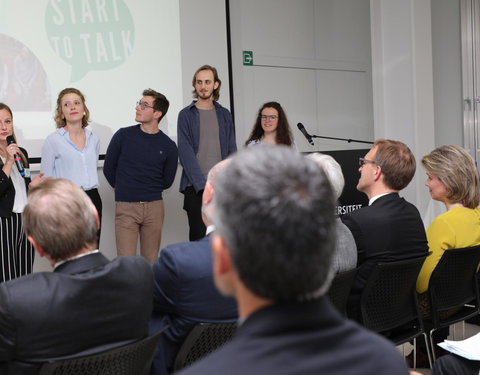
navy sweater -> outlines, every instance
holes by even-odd
[[[119,129],[113,136],[107,149],[103,171],[108,182],[115,190],[115,200],[125,202],[152,201],[162,199],[162,191],[170,187],[174,180],[178,164],[178,152],[176,144],[166,135],[161,131],[155,134],[149,134],[142,131],[139,124]]]

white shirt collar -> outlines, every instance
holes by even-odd
[[[55,263],[54,268],[54,270],[61,265],[67,262],[75,260],[88,255],[94,254],[100,252],[98,251],[100,250],[96,249],[85,253],[79,254],[67,259],[59,261],[60,262]]]
[[[388,194],[391,194],[391,192],[387,192],[389,193],[385,193],[377,195],[373,197],[369,200],[369,204],[368,204],[369,206],[373,204],[375,200],[376,201],[379,198]]]

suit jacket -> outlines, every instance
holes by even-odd
[[[99,253],[94,253],[62,264],[52,272],[35,273],[0,284],[0,374],[38,374],[38,366],[27,362],[44,362],[49,359],[96,352],[135,341],[148,335],[148,323],[152,308],[153,276],[147,260],[137,256],[119,257],[111,261]]]
[[[361,293],[374,265],[381,262],[390,262],[419,257],[427,254],[428,246],[424,226],[417,208],[396,193],[392,193],[381,197],[374,201],[372,205],[360,209],[349,213],[343,216],[342,220],[351,231],[354,237],[357,246],[358,256],[357,266],[359,269],[350,294],[347,310],[350,318],[359,320],[359,311],[358,307]]]
[[[209,235],[200,240],[172,245],[161,250],[159,259],[152,266],[154,274],[154,311],[150,325],[150,331],[154,333],[166,325],[171,325],[163,334],[154,360],[152,373],[156,375],[166,374],[172,370],[175,357],[185,338],[194,325],[200,322],[234,322],[238,316],[236,302],[233,298],[223,297],[214,286],[212,271],[212,258]]]
[[[404,360],[394,346],[384,338],[359,326],[354,322],[344,319],[339,314],[324,296],[319,299],[304,303],[277,304],[258,310],[249,316],[238,329],[233,339],[211,355],[187,368],[178,374],[187,375],[217,374],[240,375],[273,374],[277,375],[298,374],[360,375],[373,374],[407,375],[408,371]]]

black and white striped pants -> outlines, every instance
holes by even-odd
[[[12,217],[0,217],[0,243],[1,247],[0,266],[0,282],[6,281],[31,273],[33,268],[34,256],[34,251],[33,247],[27,239],[23,227],[21,216],[19,213],[12,213]]]

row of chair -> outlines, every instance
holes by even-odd
[[[477,279],[477,270],[480,259],[480,246],[459,249],[452,249],[445,251],[438,264],[431,275],[428,292],[431,306],[431,320],[427,324],[432,327],[428,332],[428,341],[419,307],[416,290],[416,281],[425,257],[411,259],[388,263],[377,264],[373,269],[361,296],[360,305],[362,324],[367,328],[383,335],[390,339],[396,345],[400,345],[409,341],[414,340],[414,358],[416,358],[416,338],[423,335],[430,363],[432,363],[431,352],[435,361],[435,348],[432,335],[437,330],[465,320],[479,314],[480,304],[479,291]],[[340,312],[345,315],[347,299],[357,270],[351,270],[337,275],[333,282],[329,292],[330,299]],[[441,313],[456,308],[460,310],[453,315],[445,318]]]
[[[385,336],[397,346],[412,340],[414,341],[414,354],[416,349],[416,338],[423,335],[431,365],[432,361],[430,353],[434,354],[433,332],[438,329],[462,321],[479,314],[480,300],[477,279],[477,270],[480,259],[480,246],[461,249],[446,250],[430,278],[429,286],[432,320],[428,340],[419,308],[415,286],[417,278],[425,257],[378,264],[374,267],[362,293],[360,307],[363,326]],[[149,337],[129,345],[86,357],[64,359],[43,364],[38,375],[89,374],[96,375],[149,374],[154,353],[164,329]],[[178,371],[208,354],[231,339],[236,329],[236,323],[199,323],[192,329],[178,352],[173,369]],[[357,269],[338,274],[334,279],[328,294],[334,306],[345,316],[348,297]],[[456,307],[461,310],[447,318],[442,318],[440,312],[449,310]]]

